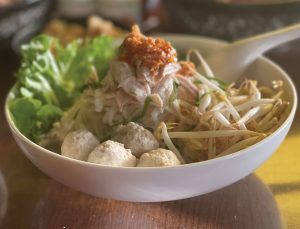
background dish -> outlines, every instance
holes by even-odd
[[[273,30],[296,23],[300,21],[299,11],[300,7],[300,2],[296,0],[275,1],[260,1],[261,3],[250,1],[245,1],[242,3],[236,3],[239,1],[213,0],[206,0],[202,1],[192,0],[180,0],[176,1],[168,0],[163,1],[164,8],[170,21],[169,23],[170,31],[175,32],[195,34],[229,40],[234,40]]]
[[[17,2],[8,6],[0,6],[0,51],[5,51],[13,49],[15,52],[19,53],[20,44],[27,42],[30,38],[38,33],[42,29],[49,18],[51,10],[53,6],[53,0],[25,0],[23,1]]]
[[[286,135],[292,122],[295,113],[297,101],[296,92],[292,83],[284,71],[270,61],[264,58],[259,58],[252,66],[249,70],[247,75],[265,85],[270,85],[272,80],[282,79],[284,82],[287,99],[291,101],[292,109],[288,118],[282,126],[270,136],[264,140],[252,146],[237,153],[209,161],[174,167],[162,168],[117,168],[95,165],[66,158],[46,150],[36,145],[27,139],[16,129],[9,116],[7,106],[6,111],[7,118],[15,138],[27,157],[39,168],[51,177],[64,184],[86,193],[101,197],[131,201],[150,202],[180,199],[195,196],[213,191],[228,185],[242,178],[250,173],[269,157],[281,143]],[[172,42],[175,47],[180,51],[185,51],[189,48],[198,48],[204,55],[214,51],[226,44],[216,40],[190,36],[183,36],[171,35],[163,37]]]

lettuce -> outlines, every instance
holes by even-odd
[[[22,98],[18,98],[14,100],[10,103],[10,111],[16,125],[21,132],[26,136],[35,141],[38,141],[38,137],[45,132],[47,132],[52,126],[53,122],[59,120],[63,113],[61,109],[56,106],[50,104],[42,105],[41,101],[36,99],[23,97]]]
[[[54,122],[60,119],[64,111],[68,109],[73,104],[75,99],[80,95],[82,89],[86,85],[91,74],[96,74],[99,83],[105,76],[109,66],[109,61],[115,56],[115,50],[112,38],[107,36],[102,36],[91,39],[81,40],[74,41],[66,46],[61,45],[58,39],[45,35],[40,35],[32,40],[29,44],[22,46],[22,59],[21,66],[16,74],[18,81],[15,97],[10,103],[10,110],[16,125],[23,134],[36,142],[40,137],[51,129]]]
[[[36,119],[36,115],[37,111],[41,108],[42,105],[40,101],[35,99],[29,98],[17,98],[10,103],[10,111],[13,117],[15,123],[18,128],[24,135],[32,137],[31,133],[35,132],[36,124],[35,126]]]

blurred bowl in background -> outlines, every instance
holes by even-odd
[[[0,5],[0,51],[14,50],[15,52],[19,52],[21,43],[25,42],[40,31],[49,19],[51,9],[53,4],[53,0],[20,0],[12,4],[6,5]]]
[[[171,0],[164,0],[163,3],[164,9],[168,15],[168,31],[179,33],[187,33],[203,35],[210,37],[225,39],[230,41],[273,30],[295,23],[300,22],[300,1],[292,0],[256,0],[252,1],[240,0],[207,0],[203,1],[193,0],[179,0],[175,1]]]

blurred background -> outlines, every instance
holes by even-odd
[[[160,32],[193,34],[231,41],[272,30],[300,22],[300,0],[55,0],[0,0],[0,106],[3,107],[5,95],[15,81],[13,76],[20,63],[20,45],[27,42],[34,36],[41,33],[46,33],[59,38],[64,44],[79,37],[96,36],[100,34],[108,34],[114,36],[123,36],[131,25],[137,23],[145,34]],[[299,228],[300,222],[299,217],[300,213],[299,150],[300,114],[299,108],[291,133],[279,150],[266,164],[259,169],[256,173],[271,190],[275,197],[283,216],[289,228]],[[296,88],[300,88],[299,66],[300,52],[300,39],[282,45],[266,54],[286,70],[296,84]],[[8,127],[0,133],[0,137],[8,135]],[[1,125],[4,121],[3,110],[0,116]],[[23,156],[19,164],[25,164]],[[10,171],[12,170],[5,164],[5,168]]]
[[[182,33],[201,35],[231,41],[290,25],[300,21],[300,0],[294,0],[0,0],[0,59],[0,73],[6,75],[12,75],[19,63],[19,54],[21,44],[28,42],[32,37],[40,33],[46,33],[59,38],[64,44],[79,37],[96,36],[100,34],[106,34],[114,36],[123,36],[133,24],[138,24],[143,32],[147,34],[155,32]],[[291,49],[295,49],[288,45],[277,48],[282,52],[287,53]],[[279,54],[275,53],[272,58],[276,61]],[[299,82],[298,77],[294,80]]]
[[[117,33],[111,29],[114,25],[123,30],[128,30],[132,24],[137,23],[145,33],[161,31],[165,32],[186,33],[201,35],[223,39],[231,41],[240,38],[260,33],[282,27],[300,21],[300,1],[290,0],[188,0],[77,0],[0,0],[0,49],[3,54],[4,51],[18,53],[20,44],[27,41],[33,36],[44,31],[53,35],[63,38],[67,41],[82,36],[96,35],[102,33]],[[88,20],[91,15],[99,15],[101,19]],[[86,32],[92,28],[93,31]]]

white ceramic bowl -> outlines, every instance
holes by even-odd
[[[251,173],[259,166],[274,152],[284,139],[289,130],[295,114],[297,102],[297,97],[295,87],[286,73],[275,64],[266,58],[260,57],[249,69],[248,74],[253,79],[257,79],[262,85],[270,85],[272,80],[276,80],[280,79],[284,81],[286,97],[291,103],[291,110],[287,119],[278,130],[268,137],[260,142],[250,147],[230,155],[207,161],[196,163],[172,167],[152,168],[127,168],[103,166],[86,162],[79,161],[62,156],[47,150],[32,142],[21,134],[13,123],[9,113],[7,103],[11,97],[9,95],[6,102],[6,117],[14,137],[18,144],[24,152],[28,159],[46,174],[65,185],[94,196],[128,201],[145,202],[167,201],[191,197],[211,192],[231,184],[241,179]],[[204,55],[223,47],[226,43],[212,39],[199,37],[176,35],[164,36],[179,50],[184,51],[190,48],[198,48]]]

